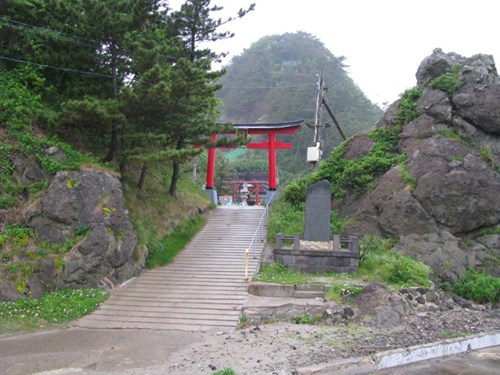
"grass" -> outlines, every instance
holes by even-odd
[[[270,283],[285,284],[305,284],[309,283],[308,275],[291,269],[285,266],[281,263],[275,262],[262,268],[253,279],[253,281],[258,281]]]
[[[169,162],[164,164],[152,165],[149,169],[143,190],[139,191],[136,185],[139,178],[140,168],[132,166],[123,179],[124,183],[124,195],[130,218],[138,235],[139,242],[138,249],[148,248],[149,254],[146,265],[149,268],[166,264],[172,260],[174,255],[180,251],[178,243],[179,238],[175,238],[174,232],[178,230],[185,232],[190,231],[189,227],[194,226],[199,229],[203,226],[193,223],[193,217],[199,216],[199,212],[208,210],[211,205],[210,201],[201,191],[201,187],[192,182],[191,173],[188,167],[183,169],[178,186],[178,195],[174,198],[168,194],[171,172]],[[184,244],[188,243],[192,236]]]
[[[229,368],[224,368],[223,370],[219,370],[214,372],[213,375],[237,375],[235,371],[233,369]]]
[[[18,332],[24,332],[57,325],[79,318],[96,310],[101,303],[106,300],[108,296],[108,291],[101,289],[94,288],[92,289],[63,289],[50,293],[39,299],[23,299],[13,302],[5,301],[0,303],[0,334]]]
[[[175,231],[168,235],[164,236],[160,242],[152,247],[150,249],[149,255],[146,261],[146,268],[153,268],[159,266],[163,266],[172,262],[177,254],[183,249],[206,223],[206,218],[203,216],[197,216],[179,227]]]
[[[345,301],[346,298],[354,297],[361,292],[362,288],[349,282],[345,282],[345,279],[383,282],[396,289],[403,287],[416,286],[431,287],[429,267],[420,262],[405,256],[392,249],[395,243],[393,239],[384,239],[378,236],[368,235],[361,238],[360,243],[360,261],[359,274],[330,274],[322,275],[302,273],[291,269],[280,263],[275,263],[262,267],[253,279],[255,281],[282,284],[309,284],[314,283],[331,284],[331,288],[327,293],[327,297],[338,302]]]
[[[361,258],[359,272],[366,281],[381,281],[386,283],[391,286],[400,287],[418,286],[431,287],[430,274],[430,268],[421,262],[403,255],[392,248],[394,241],[390,239],[383,239],[377,236],[363,236],[360,242],[360,250]]]
[[[357,285],[346,283],[337,282],[333,282],[330,289],[326,292],[325,297],[328,299],[338,303],[345,303],[346,300],[352,299],[359,295],[363,289],[363,287]]]

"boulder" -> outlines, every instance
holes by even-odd
[[[417,102],[418,117],[404,126],[399,136],[398,151],[406,156],[405,162],[393,167],[377,179],[370,190],[359,196],[357,192],[348,192],[342,201],[332,201],[332,207],[350,219],[344,228],[344,234],[362,235],[367,234],[388,235],[398,239],[397,249],[406,255],[421,260],[432,268],[435,276],[448,281],[454,281],[469,267],[481,267],[496,275],[500,274],[500,268],[495,260],[500,256],[499,234],[484,234],[484,228],[498,228],[500,224],[500,176],[499,172],[500,154],[500,82],[493,58],[488,55],[477,55],[467,58],[437,49],[420,64],[417,73],[417,83],[422,89],[422,94]],[[428,86],[434,79],[446,73],[454,75],[463,83],[454,94]],[[365,135],[359,135],[351,139],[347,147],[346,158],[353,159],[362,157],[371,147]],[[377,127],[397,125],[399,100],[389,106]]]
[[[398,293],[390,292],[385,284],[377,283],[371,283],[365,287],[361,293],[355,299],[355,303],[359,310],[359,315],[363,316],[363,321],[365,325],[381,328],[391,328],[399,324],[405,316],[409,315],[413,310],[407,298]]]
[[[144,256],[134,256],[137,243],[137,238],[128,216],[128,212],[124,204],[123,195],[120,181],[109,173],[87,169],[79,171],[58,172],[41,200],[34,204],[26,211],[29,225],[39,237],[49,242],[62,244],[70,239],[79,238],[80,240],[63,257],[59,262],[59,267],[41,266],[39,278],[43,283],[58,287],[94,287],[120,283],[139,273],[144,265]]]

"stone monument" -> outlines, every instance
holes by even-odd
[[[316,241],[327,242],[331,241],[330,226],[331,198],[330,183],[326,180],[322,180],[308,187],[306,199],[305,218],[305,226],[303,238],[304,241]]]
[[[326,273],[330,272],[343,273],[357,273],[359,261],[358,240],[354,235],[343,239],[338,235],[331,236],[330,229],[331,195],[330,184],[326,179],[311,185],[307,190],[305,216],[305,227],[303,238],[298,233],[292,237],[286,237],[281,233],[277,233],[275,247],[273,251],[275,261],[282,263],[286,266],[298,271],[308,273]],[[294,242],[291,248],[283,245],[290,240]]]

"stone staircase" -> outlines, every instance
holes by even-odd
[[[248,207],[228,208],[220,207],[209,214],[207,223],[186,248],[178,255],[173,263],[164,267],[145,271],[138,277],[113,291],[111,297],[95,312],[75,322],[75,326],[84,328],[117,329],[203,330],[233,328],[237,325],[243,305],[246,300],[248,283],[244,280],[245,274],[245,251],[249,246],[260,221],[265,211],[260,207]],[[258,261],[265,243],[260,241],[260,233],[257,237],[256,259],[250,251],[249,262],[249,277],[253,276],[258,266]]]

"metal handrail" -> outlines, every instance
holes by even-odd
[[[269,222],[268,221],[268,216],[269,206],[273,199],[273,197],[275,193],[275,191],[273,191],[271,195],[269,200],[266,203],[265,210],[261,217],[257,228],[253,236],[249,246],[247,250],[252,249],[252,244],[253,246],[253,258],[255,259],[257,258],[256,253],[256,241],[257,235],[260,229],[261,237],[260,235],[261,242],[264,242],[264,217],[266,218],[265,223]]]

